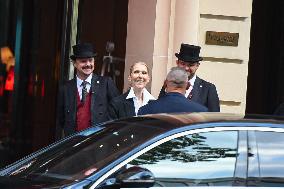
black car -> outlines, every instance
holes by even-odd
[[[136,117],[108,122],[75,134],[26,157],[5,168],[0,171],[0,188],[99,188],[103,189],[118,188],[134,188],[142,187],[147,188],[174,187],[212,187],[227,186],[242,187],[246,186],[257,187],[284,187],[284,121],[264,117],[260,118],[230,114],[214,113],[192,113],[190,114],[159,114]]]

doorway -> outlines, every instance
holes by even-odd
[[[122,92],[124,83],[124,76],[123,78],[125,63],[126,40],[127,32],[128,8],[128,0],[103,0],[105,1],[97,0],[80,0],[79,5],[78,31],[77,38],[77,42],[89,42],[93,44],[97,53],[98,53],[98,58],[96,64],[96,73],[101,75],[101,71],[103,66],[104,60],[104,56],[110,55],[109,54],[106,49],[107,42],[113,42],[114,46],[113,52],[111,52],[111,56],[118,61],[114,62],[115,68],[115,72],[111,73],[111,72],[104,74],[113,78],[120,92]]]
[[[283,48],[284,40],[284,1],[279,0],[272,3],[266,0],[254,0],[253,5],[251,31],[251,37],[249,66],[248,81],[246,113],[259,114],[273,114],[278,105],[284,102],[284,75],[283,77],[284,70],[284,52]]]
[[[68,5],[68,0],[61,1],[53,0],[32,0],[28,1],[16,0],[2,0],[0,6],[1,24],[0,37],[1,56],[10,53],[10,58],[6,60],[1,60],[1,65],[4,69],[1,71],[2,81],[0,88],[3,93],[1,100],[1,105],[0,142],[0,167],[12,162],[36,150],[53,142],[54,132],[57,91],[61,65],[61,58],[64,53],[61,44],[64,44],[65,37],[62,35],[66,33],[64,20],[67,16],[65,9]],[[14,63],[10,63],[13,59]]]
[[[16,0],[1,0],[0,5],[0,48],[9,49],[11,56],[15,61],[13,73],[14,73],[13,83],[7,91],[4,87],[8,74],[6,62],[0,64],[0,105],[5,104],[5,106],[0,106],[1,111],[0,116],[0,168],[53,142],[55,135],[56,111],[58,86],[69,78],[69,52],[72,14],[73,10],[73,0],[32,0],[28,1]],[[78,28],[77,42],[90,42],[94,44],[99,56],[97,63],[97,71],[100,75],[103,59],[106,54],[106,45],[109,40],[115,44],[115,49],[112,53],[112,56],[121,60],[125,59],[128,6],[128,0],[80,0],[79,4]],[[123,84],[124,61],[120,61],[117,65],[117,77],[116,84],[122,92]],[[5,96],[9,94],[9,98]]]

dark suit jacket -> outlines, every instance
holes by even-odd
[[[129,93],[129,91],[127,91],[127,92],[123,94],[112,99],[110,103],[109,104],[108,110],[110,118],[111,119],[117,119],[122,118],[135,116],[135,109],[133,99],[126,99]]]
[[[138,112],[138,115],[153,114],[160,113],[164,113],[185,112],[207,112],[208,110],[206,107],[187,99],[183,94],[175,92],[170,92],[159,98],[158,100],[152,101],[146,105],[141,107]]]
[[[202,79],[198,77],[197,76],[192,90],[192,96],[191,100],[207,107],[209,112],[220,112],[220,104],[219,99],[215,85]],[[159,97],[159,98],[164,95],[165,95],[165,88],[163,87],[160,92]]]
[[[58,110],[57,124],[56,133],[56,139],[60,138],[63,128],[65,136],[74,133],[76,128],[76,122],[77,100],[77,88],[76,77],[74,79],[67,81],[64,85],[60,87],[59,91],[58,106],[57,110]],[[119,95],[117,88],[112,80],[108,77],[99,76],[95,74],[93,74],[90,91],[91,95],[91,126],[92,126],[98,123],[103,122],[108,120],[108,114],[107,110],[108,104],[111,100],[113,98]]]

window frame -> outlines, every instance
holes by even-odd
[[[98,179],[91,185],[90,189],[94,189],[101,183],[111,175],[117,171],[128,163],[144,153],[159,145],[172,139],[186,135],[206,132],[225,131],[256,131],[254,130],[261,131],[265,131],[284,132],[284,128],[281,127],[281,124],[261,123],[252,123],[238,122],[240,123],[232,122],[224,122],[222,123],[206,123],[202,124],[190,125],[170,131],[159,136],[155,138],[153,142],[147,146],[146,146],[129,156],[125,158],[99,177],[95,177]],[[242,178],[246,178],[246,172],[237,174],[242,175],[245,173],[245,176]],[[248,145],[245,143],[241,145]],[[145,144],[148,144],[148,140]],[[247,151],[244,152],[247,153]],[[242,185],[242,183],[239,184]]]
[[[282,132],[281,132],[277,130],[257,130],[249,131],[248,134],[249,135],[248,142],[248,148],[250,149],[252,149],[248,152],[253,154],[253,157],[249,158],[252,160],[247,162],[249,162],[249,167],[255,168],[256,170],[251,169],[253,170],[248,169],[247,184],[248,187],[254,186],[261,187],[263,186],[259,186],[263,181],[261,177],[262,177],[262,172],[261,168],[263,165],[260,161],[261,158],[259,152],[260,147],[256,138],[257,132],[266,132],[283,133],[284,135],[284,128]],[[275,188],[275,186],[266,186],[267,188],[271,187]],[[278,178],[276,177],[267,177],[270,178]],[[282,186],[278,186],[282,188],[284,187]]]

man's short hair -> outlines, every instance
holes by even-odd
[[[177,67],[173,67],[167,75],[166,80],[173,86],[174,86],[178,88],[182,88],[183,87],[187,84],[188,80],[188,74],[185,70],[184,68]]]

